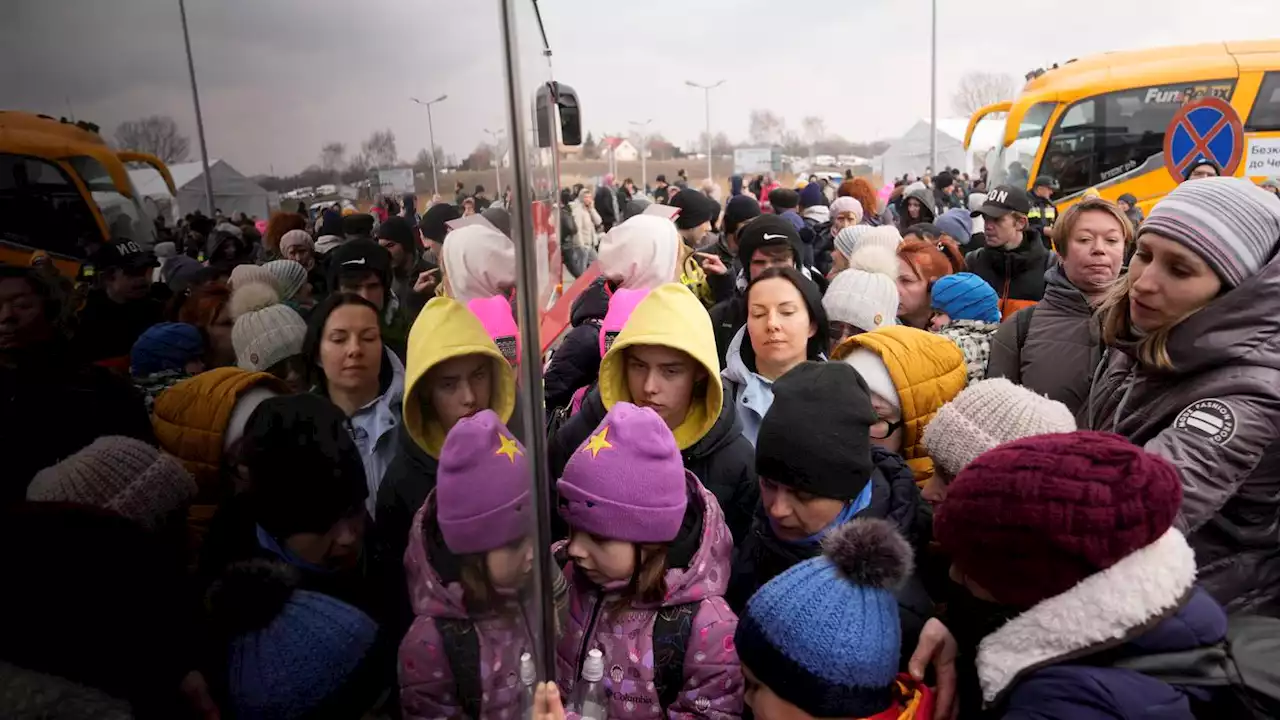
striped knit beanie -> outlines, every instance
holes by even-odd
[[[1156,205],[1142,226],[1138,234],[1156,233],[1181,243],[1205,260],[1228,288],[1234,288],[1256,273],[1272,259],[1280,242],[1280,199],[1243,178],[1219,177],[1183,183]]]

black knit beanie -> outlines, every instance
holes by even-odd
[[[429,207],[423,215],[420,225],[421,232],[425,239],[438,242],[444,242],[449,230],[446,223],[460,218],[461,214],[455,206],[447,203],[438,203]]]
[[[760,426],[756,447],[756,469],[759,476],[793,489],[820,497],[848,501],[856,498],[870,479],[873,469],[869,429],[877,420],[866,383],[853,367],[843,363],[805,362],[784,375],[773,384],[774,400]]]
[[[718,212],[719,208],[715,202],[699,191],[691,189],[686,189],[679,192],[669,204],[680,209],[680,213],[675,220],[676,228],[684,230],[692,229],[713,220],[713,210]]]
[[[266,399],[254,410],[246,426],[241,463],[248,469],[250,482],[248,495],[255,519],[272,536],[281,539],[301,532],[322,533],[363,505],[368,495],[363,465],[344,414],[327,399],[312,393]]]

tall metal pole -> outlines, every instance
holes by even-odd
[[[520,403],[521,421],[525,431],[525,443],[533,469],[533,501],[536,521],[535,536],[543,545],[552,537],[550,497],[553,484],[547,460],[548,446],[543,419],[545,414],[542,392],[531,391],[542,386],[541,362],[527,356],[541,347],[540,333],[539,285],[537,253],[545,253],[548,249],[539,243],[533,221],[533,210],[536,194],[531,182],[528,154],[515,149],[515,140],[525,138],[525,101],[520,78],[520,54],[517,33],[518,2],[523,6],[528,0],[499,0],[501,33],[504,43],[504,64],[509,135],[513,143],[511,158],[513,181],[514,205],[510,213],[517,271],[516,297],[522,345],[527,359],[519,365],[518,386],[525,389],[527,402]],[[542,641],[535,655],[539,679],[548,680],[554,677],[556,662],[556,620],[554,608],[547,600],[551,597],[553,563],[544,562],[540,554],[533,571],[535,597],[540,598],[534,606],[539,610],[538,634]],[[553,140],[552,152],[559,150]]]
[[[932,175],[938,174],[937,139],[937,69],[938,65],[937,58],[937,0],[932,0],[931,63],[931,124],[930,147],[930,171]]]
[[[710,85],[703,85],[687,80],[686,84],[692,87],[703,89],[705,93],[706,131],[706,146],[708,173],[708,179],[713,178],[712,157],[712,143],[710,113],[710,91],[718,87],[726,81],[722,80]]]
[[[494,195],[495,199],[501,197],[502,190],[499,171],[501,146],[500,145],[500,138],[502,134],[503,130],[493,131],[486,128],[484,132],[492,137],[494,146],[493,155],[493,160],[495,175],[495,182]]]
[[[185,0],[179,0],[182,27],[196,118],[207,204],[208,217],[213,218],[215,214],[213,183],[211,179],[208,155],[193,58],[188,29],[187,15],[185,9]]]
[[[647,126],[652,122],[651,118],[642,123],[635,121],[630,121],[630,124],[640,128],[640,139],[641,143],[640,154],[642,167],[641,172],[642,177],[640,186],[643,191],[647,190],[647,164],[646,160],[647,148]]]
[[[429,141],[431,145],[430,151],[433,181],[433,197],[439,194],[438,177],[438,171],[435,150],[433,123],[430,102],[426,106],[428,116],[429,132]]]

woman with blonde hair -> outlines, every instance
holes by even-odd
[[[1141,229],[1128,276],[1101,302],[1102,340],[1109,348],[1095,377],[1087,409],[1090,428],[1115,433],[1176,465],[1184,492],[1178,521],[1195,551],[1201,583],[1228,611],[1275,615],[1280,609],[1280,481],[1280,317],[1280,262],[1274,258],[1280,242],[1280,199],[1240,178],[1210,178],[1180,185],[1157,205]]]

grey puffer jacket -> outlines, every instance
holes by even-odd
[[[1109,350],[1093,384],[1088,411],[1089,428],[1117,433],[1174,464],[1181,473],[1184,495],[1179,523],[1196,552],[1200,583],[1230,612],[1280,614],[1280,311],[1280,260],[1273,259],[1265,268],[1172,329],[1167,348],[1176,372],[1165,373],[1140,365],[1132,355],[1135,343],[1124,340]]]
[[[1068,280],[1060,264],[1055,264],[1045,274],[1046,287],[1043,299],[1033,308],[1023,309],[1003,323],[992,340],[987,377],[1002,377],[1066,405],[1081,422],[1087,408],[1092,379],[1103,355],[1099,322],[1094,318],[1093,309],[1087,297]],[[1025,344],[1020,346],[1018,327],[1030,317],[1030,323],[1025,332]]]

